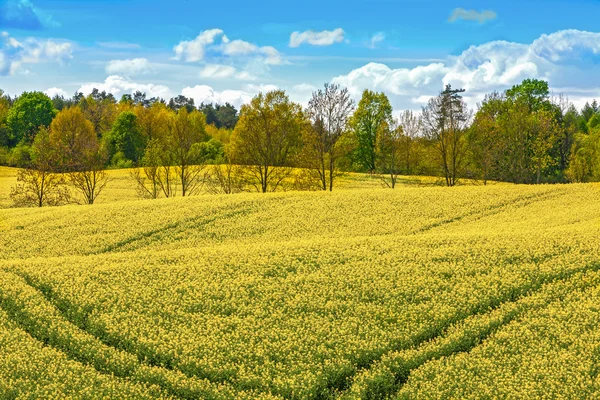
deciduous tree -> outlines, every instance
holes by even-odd
[[[436,97],[430,99],[427,105],[423,110],[423,120],[425,132],[434,143],[438,156],[439,164],[447,186],[454,186],[461,176],[466,159],[467,148],[466,133],[471,118],[471,114],[462,98],[463,89],[454,89],[448,84],[445,89]]]
[[[308,121],[300,105],[290,101],[284,91],[278,90],[255,96],[250,103],[241,107],[240,118],[232,136],[233,152],[233,161],[246,167],[253,185],[261,192],[274,191],[280,186],[282,182],[291,172],[289,167],[293,166],[293,160],[300,150],[302,135],[308,127]]]
[[[146,140],[139,127],[136,114],[130,111],[125,111],[118,116],[114,124],[110,133],[110,138],[113,146],[116,153],[121,153],[129,160],[138,163],[142,156],[146,145]]]
[[[17,184],[11,191],[11,197],[17,206],[33,206],[37,207],[48,206],[56,206],[70,202],[70,194],[66,184],[65,175],[56,172],[56,155],[54,150],[51,145],[49,135],[47,128],[42,128],[36,136],[33,143],[31,152],[32,158],[31,164],[26,168],[20,169],[17,174]]]
[[[392,108],[388,98],[383,92],[379,93],[374,92],[367,89],[363,93],[362,97],[355,112],[350,121],[350,125],[355,137],[357,145],[354,154],[355,161],[364,171],[375,172],[376,166],[376,152],[378,132],[386,125],[390,125],[392,118]]]
[[[332,190],[337,167],[338,160],[344,151],[339,144],[339,139],[348,132],[349,126],[348,122],[354,109],[354,103],[349,94],[348,90],[337,85],[325,84],[324,88],[314,92],[308,106],[307,113],[311,121],[312,129],[306,129],[305,142],[306,167],[316,172],[318,179],[323,190]]]
[[[9,132],[9,145],[13,146],[22,141],[29,144],[32,143],[40,127],[48,127],[56,114],[52,101],[48,96],[40,92],[25,92],[17,99],[8,112],[6,121]]]
[[[390,126],[386,123],[381,126],[378,132],[376,157],[378,170],[389,177],[389,182],[384,178],[383,180],[388,187],[395,188],[400,169],[399,163],[403,136],[402,126],[396,120],[392,120]]]
[[[200,143],[207,139],[205,127],[205,118],[203,114],[196,110],[188,112],[187,108],[181,107],[171,122],[169,136],[167,140],[168,151],[171,153],[171,157],[175,171],[178,177],[182,196],[190,195],[196,193],[202,185],[204,177],[203,173],[204,165],[204,161],[201,156],[200,147]]]
[[[70,182],[83,197],[86,204],[93,204],[106,185],[108,178],[104,168],[106,156],[100,146],[92,123],[86,119],[81,110],[77,107],[62,110],[51,123],[49,141],[61,157],[57,157],[61,170],[67,173]]]

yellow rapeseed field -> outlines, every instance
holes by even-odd
[[[114,179],[96,205],[34,209],[0,208],[0,398],[209,399],[549,398],[600,398],[600,186],[595,184],[522,186],[510,185],[439,187],[431,181],[407,179],[396,190],[384,189],[376,179],[350,175],[343,178],[340,190],[329,192],[248,193],[139,201],[126,172],[113,170]],[[0,169],[0,207],[10,207],[9,188],[12,170]]]

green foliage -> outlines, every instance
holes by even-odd
[[[527,105],[530,111],[537,111],[543,108],[547,110],[550,105],[549,99],[549,87],[548,82],[536,79],[526,79],[520,84],[514,86],[506,91],[506,96],[510,99],[516,101],[520,101]]]
[[[365,90],[359,103],[358,107],[350,121],[350,126],[354,133],[357,147],[354,152],[353,157],[356,164],[364,171],[374,172],[376,168],[376,157],[377,139],[379,131],[391,125],[392,115],[392,108],[388,98],[383,92],[377,93],[369,90]]]
[[[13,146],[22,141],[26,143],[32,143],[33,140],[40,127],[48,127],[52,121],[57,112],[54,108],[52,101],[48,96],[41,92],[25,92],[15,102],[8,112],[6,119],[7,126],[10,132],[8,140],[8,145]]]
[[[572,148],[569,167],[567,171],[567,175],[570,180],[574,182],[586,182],[600,180],[600,128],[596,128],[588,134],[580,133],[575,136],[575,143]]]
[[[591,131],[598,127],[600,124],[600,113],[596,113],[592,115],[587,124],[588,131]]]
[[[111,166],[115,168],[129,168],[133,167],[133,161],[127,158],[127,156],[122,152],[117,152],[111,157],[110,162]]]
[[[217,104],[215,105],[202,103],[198,108],[206,117],[206,123],[209,125],[213,125],[217,128],[233,129],[238,121],[238,113],[235,107],[228,103],[224,105]]]
[[[184,108],[190,113],[196,109],[193,98],[188,98],[182,95],[178,95],[177,97],[171,99],[168,104],[168,107],[177,112],[182,108]]]
[[[120,114],[113,125],[110,135],[111,143],[112,141],[115,153],[121,153],[127,159],[137,163],[141,158],[146,145],[146,141],[139,128],[136,115],[130,111],[125,111]]]
[[[7,119],[10,107],[9,99],[4,96],[2,91],[0,89],[0,146],[8,147],[10,143],[10,132],[7,125]]]
[[[7,158],[7,165],[9,166],[23,168],[29,165],[31,161],[31,146],[28,144],[20,142],[14,148],[10,149]]]
[[[549,180],[552,176],[552,168],[561,165],[565,168],[571,144],[576,115],[564,113],[545,100],[545,82],[525,80],[522,85],[518,85],[507,91],[505,96],[496,93],[486,97],[475,117],[470,136],[470,147],[475,165],[485,179],[493,179],[518,183],[539,183]]]
[[[225,158],[224,149],[224,144],[217,139],[211,138],[209,141],[203,142],[197,144],[199,153],[200,159],[207,163],[218,163],[223,162]]]
[[[92,123],[97,136],[99,139],[106,133],[110,131],[117,115],[116,101],[113,95],[104,91],[100,92],[95,88],[90,95],[81,98],[78,104],[86,119]]]

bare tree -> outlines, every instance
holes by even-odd
[[[337,141],[348,131],[348,121],[354,109],[354,103],[350,96],[347,88],[342,88],[338,85],[325,83],[323,90],[314,92],[308,106],[307,112],[312,124],[312,129],[307,130],[305,144],[307,167],[315,171],[323,190],[333,190],[333,184],[336,173],[337,160],[343,153]]]
[[[402,129],[401,143],[402,151],[402,161],[404,165],[404,171],[408,176],[414,173],[413,169],[417,162],[414,149],[416,140],[422,132],[422,121],[421,116],[410,110],[405,110],[400,115],[398,119],[398,123]]]
[[[206,138],[205,123],[205,116],[196,110],[188,112],[186,108],[182,106],[179,110],[171,123],[170,132],[167,143],[173,164],[175,174],[178,176],[182,196],[191,195],[197,193],[201,188],[205,180],[206,176],[202,159],[200,153],[199,144]]]
[[[208,177],[206,189],[208,193],[215,194],[234,194],[244,191],[245,183],[243,177],[243,173],[240,166],[228,162],[222,165],[213,165],[210,172],[210,176]]]
[[[106,157],[101,151],[97,151],[95,154],[91,154],[83,159],[81,164],[74,170],[69,172],[68,175],[70,183],[83,195],[85,204],[94,204],[97,198],[103,190],[108,182],[108,175],[104,169],[104,165],[106,161]]]
[[[140,167],[132,169],[130,173],[131,177],[137,184],[138,193],[141,197],[157,199],[161,195],[168,198],[176,195],[176,184],[177,178],[172,163],[171,154],[163,141],[159,139],[152,139],[148,144],[142,158]]]
[[[403,131],[397,120],[392,120],[390,124],[385,123],[378,132],[377,145],[377,169],[383,172],[383,182],[389,187],[394,189],[396,185],[400,169],[399,163],[401,146],[403,138]],[[389,176],[390,180],[389,182],[385,179],[385,175]]]
[[[467,107],[460,94],[464,92],[464,89],[452,89],[449,84],[439,95],[429,100],[427,106],[423,108],[423,123],[425,132],[437,149],[440,164],[447,186],[454,186],[462,174],[467,152],[466,139],[466,133],[471,117],[471,112]]]

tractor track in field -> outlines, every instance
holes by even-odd
[[[211,378],[209,374],[192,374],[181,369],[176,366],[173,359],[165,358],[152,350],[148,348],[143,349],[148,353],[143,355],[138,351],[132,350],[135,346],[131,341],[127,341],[115,336],[107,331],[103,326],[95,325],[89,322],[89,312],[82,313],[78,311],[76,306],[67,300],[56,295],[50,286],[38,283],[29,275],[21,271],[10,271],[19,276],[31,287],[40,293],[49,303],[53,305],[64,319],[88,334],[96,338],[105,345],[129,354],[137,358],[139,362],[154,367],[164,368],[171,371],[176,370],[190,377],[205,379],[217,384],[230,383],[226,379],[218,380]]]
[[[441,358],[463,353],[469,353],[501,329],[536,307],[530,306],[505,317],[500,324],[490,326],[482,332],[482,334],[472,341],[449,351],[439,353],[431,357],[426,358],[410,369],[403,373],[396,376],[396,383],[397,387],[395,392],[389,394],[391,395],[399,393],[408,381],[412,372],[427,363]],[[562,278],[551,281],[542,286],[554,284],[570,279],[579,273],[583,273],[596,272],[600,271],[600,263],[595,263],[590,267],[573,272]],[[583,291],[598,284],[597,281],[576,289],[578,291]],[[564,296],[553,299],[553,300],[542,307],[547,307],[551,302],[562,300]],[[522,298],[524,299],[541,291],[543,287]]]
[[[335,397],[335,393],[343,393],[349,389],[356,375],[369,369],[387,354],[394,352],[417,348],[431,341],[444,336],[449,328],[464,321],[469,317],[487,314],[507,304],[514,303],[539,291],[546,285],[568,279],[578,273],[600,270],[600,264],[575,269],[551,276],[545,276],[539,277],[528,285],[514,288],[501,298],[489,300],[474,307],[470,310],[440,323],[415,336],[409,343],[393,348],[389,348],[384,352],[373,358],[350,373],[333,382],[328,382],[322,388],[323,398]],[[144,356],[135,345],[108,333],[103,327],[93,326],[75,305],[57,296],[50,286],[37,282],[30,276],[22,271],[13,270],[9,271],[20,277],[30,286],[41,294],[48,302],[54,306],[65,320],[97,339],[105,345],[127,353],[137,358],[139,362],[147,365],[180,372],[189,377],[205,379],[215,384],[235,385],[233,380],[215,380],[208,374],[191,373],[176,365],[176,360],[165,358],[151,349],[143,349]],[[456,350],[451,352],[469,351],[483,340],[501,328],[497,326],[470,346]],[[402,385],[409,378],[410,370],[407,375],[398,375],[398,384]],[[435,358],[433,357],[422,362],[419,366]],[[548,257],[543,261],[548,261],[555,257]],[[258,386],[255,390],[264,390]],[[509,322],[517,316],[506,321]]]
[[[368,365],[358,369],[353,373],[348,375],[342,387],[330,387],[331,393],[330,398],[339,397],[344,397],[344,393],[348,391],[357,375],[368,370],[386,355],[392,353],[412,349],[417,349],[423,345],[435,340],[443,337],[452,326],[459,324],[473,316],[483,316],[511,303],[515,303],[537,293],[546,286],[567,280],[580,273],[593,272],[600,271],[600,263],[591,264],[593,265],[566,271],[562,274],[546,277],[526,287],[516,288],[507,296],[486,306],[481,304],[465,316],[446,321],[436,328],[431,332],[424,332],[411,341],[411,343],[407,346],[389,349],[378,357],[372,359]],[[466,347],[457,349],[443,355],[448,356],[454,353],[469,352],[502,327],[509,323],[520,315],[520,314],[507,319],[504,323],[491,329],[483,335]],[[411,371],[419,367],[425,363],[440,357],[442,355],[428,358],[424,360],[415,367],[396,376],[396,382],[401,387],[408,380]],[[341,394],[335,395],[336,392]]]
[[[36,329],[36,322],[33,315],[24,316],[28,314],[25,306],[19,305],[17,301],[4,295],[0,289],[0,307],[18,327],[45,346],[49,346],[62,353],[69,359],[94,368],[98,373],[143,384],[156,385],[166,394],[174,398],[189,400],[203,398],[222,400],[231,398],[224,394],[220,395],[215,393],[211,396],[207,395],[208,390],[203,390],[201,395],[197,390],[186,388],[181,389],[180,385],[167,384],[165,379],[161,382],[148,381],[134,376],[133,372],[116,372],[105,366],[99,366],[93,356],[84,357],[78,354],[66,344],[58,344],[51,327],[46,328],[47,332],[43,333]],[[24,284],[34,290],[53,306],[64,322],[74,327],[84,334],[96,340],[103,345],[119,353],[126,354],[135,358],[138,363],[138,367],[147,367],[177,373],[186,378],[205,381],[220,388],[228,387],[230,392],[243,393],[247,390],[238,390],[227,379],[216,380],[202,374],[190,373],[174,365],[149,358],[127,348],[122,339],[117,338],[110,335],[104,336],[96,332],[97,328],[91,329],[87,322],[83,323],[76,321],[73,317],[73,309],[65,309],[67,302],[49,293],[49,287],[42,284],[36,284],[30,276],[19,270],[2,268],[0,271],[14,275],[22,279]],[[86,321],[85,317],[81,321]]]
[[[178,221],[164,225],[159,228],[136,234],[130,237],[108,245],[98,250],[90,252],[84,255],[99,255],[114,252],[126,247],[133,246],[126,251],[138,250],[144,247],[143,242],[141,246],[133,245],[137,242],[151,239],[154,237],[160,237],[170,233],[175,234],[185,231],[188,226],[193,225],[195,230],[219,220],[233,218],[240,215],[244,215],[251,212],[251,208],[244,208],[235,210],[222,214],[218,214],[211,216],[204,215],[182,219]],[[219,212],[228,210],[231,207],[225,207],[215,211]],[[244,204],[242,203],[235,205],[238,206]]]

